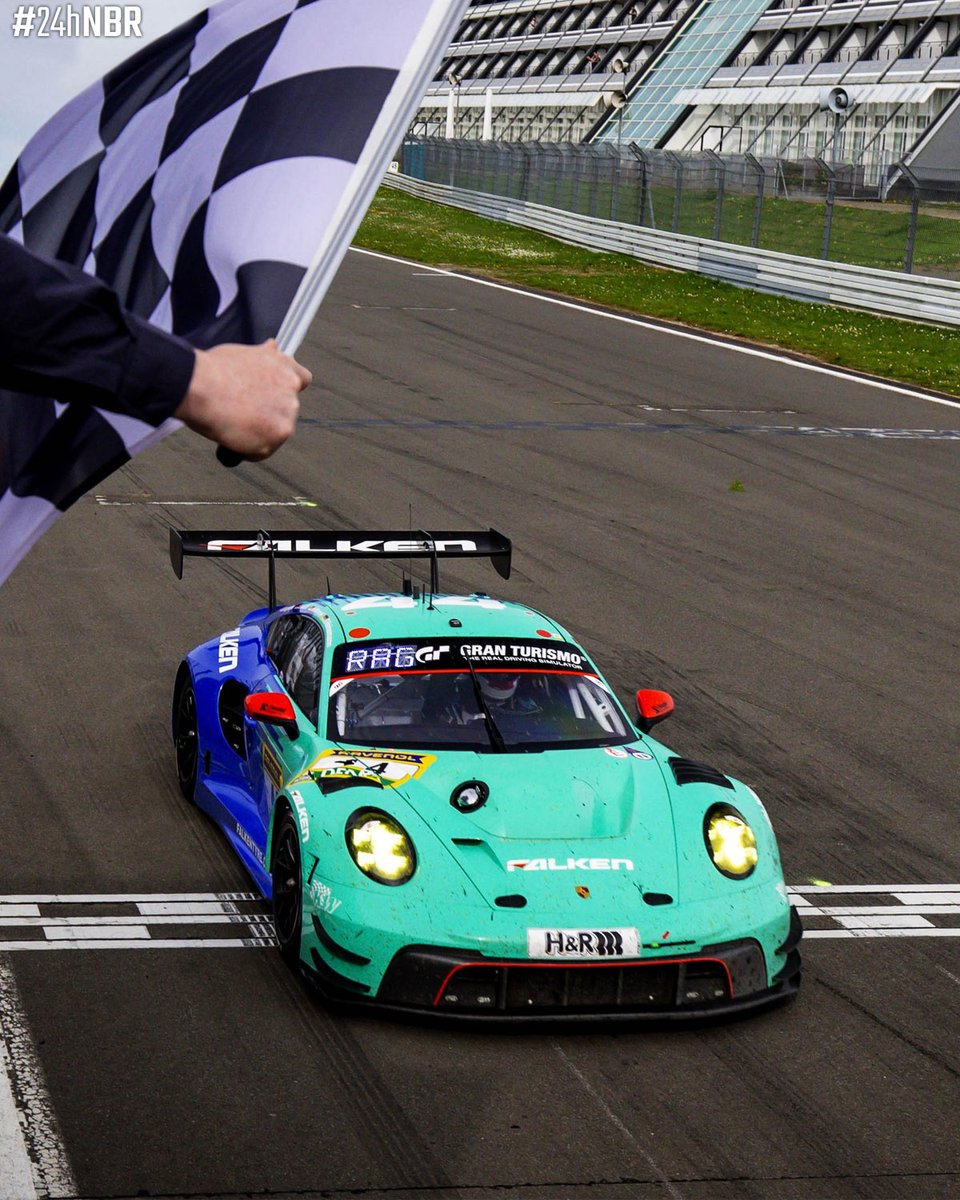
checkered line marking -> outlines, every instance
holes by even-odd
[[[805,939],[823,939],[931,937],[960,937],[960,884],[933,885],[913,884],[908,885],[806,885],[789,888],[791,902],[801,916]]]
[[[270,947],[276,946],[270,906],[255,892],[168,894],[16,895],[0,896],[0,951],[88,949],[204,949]],[[790,900],[802,918],[805,939],[960,937],[960,884],[912,885],[803,885],[789,888]]]
[[[255,892],[162,895],[29,895],[0,897],[0,951],[76,949],[155,949],[272,947],[276,945],[269,905]]]

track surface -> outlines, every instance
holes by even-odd
[[[166,525],[369,527],[419,527],[495,526],[515,538],[515,574],[506,586],[481,563],[444,568],[447,589],[488,589],[547,609],[583,638],[624,698],[638,686],[667,687],[678,703],[664,740],[751,782],[770,808],[790,883],[958,884],[957,800],[960,444],[949,439],[790,435],[769,426],[960,430],[960,410],[563,308],[370,256],[350,254],[302,356],[317,376],[296,441],[270,463],[225,474],[199,439],[179,433],[109,480],[51,531],[0,593],[3,893],[226,893],[250,888],[216,831],[178,796],[168,733],[169,693],[180,654],[261,601],[262,570],[190,562],[180,584],[166,562]],[[41,952],[8,954],[81,1196],[324,1196],[430,1200],[960,1196],[960,937],[808,940],[800,1002],[757,1018],[704,1030],[477,1034],[332,1015],[310,998],[269,949]],[[280,564],[281,599],[325,591],[313,564]],[[336,566],[341,588],[395,586],[392,567]],[[231,503],[298,498],[317,502],[314,509],[238,507]],[[157,501],[217,501],[222,507],[177,507]]]

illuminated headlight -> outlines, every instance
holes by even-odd
[[[382,884],[395,885],[406,883],[416,870],[416,854],[410,838],[399,823],[384,813],[374,810],[357,810],[348,821],[345,832],[348,849],[358,868],[371,878]]]
[[[707,812],[704,823],[704,835],[707,848],[714,864],[720,872],[732,878],[741,879],[749,875],[755,868],[759,859],[754,832],[739,812],[727,805],[716,805]]]

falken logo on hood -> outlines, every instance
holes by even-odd
[[[506,866],[508,872],[517,871],[534,871],[603,870],[612,871],[619,870],[634,871],[634,865],[632,860],[625,858],[597,858],[587,857],[577,858],[571,857],[562,862],[551,857],[514,860],[508,860]]]

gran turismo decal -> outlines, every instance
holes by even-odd
[[[291,789],[290,796],[296,812],[301,835],[302,842],[306,843],[309,839],[309,817],[306,804],[300,792]]]
[[[627,755],[633,758],[644,761],[652,761],[653,756],[646,752],[631,747],[627,747],[626,750]]]
[[[293,782],[299,782],[309,779],[369,779],[385,788],[396,788],[421,775],[435,760],[436,756],[411,752],[387,750],[371,750],[356,754],[330,749],[325,751],[303,772]]]
[[[542,959],[584,959],[638,957],[640,952],[638,929],[629,927],[610,929],[548,929],[532,928],[527,930],[528,957]]]
[[[614,871],[619,870],[634,871],[634,862],[626,858],[568,858],[562,862],[552,857],[514,860],[507,860],[507,871],[566,871],[571,870]]]
[[[239,642],[241,630],[238,628],[224,633],[220,636],[218,647],[218,670],[221,674],[237,669],[239,657]]]
[[[478,665],[488,662],[535,665],[582,670],[587,661],[584,655],[570,647],[550,646],[532,642],[515,642],[513,643],[493,643],[463,644],[460,648],[462,656],[468,657]]]

